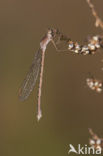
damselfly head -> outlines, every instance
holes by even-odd
[[[49,34],[53,37],[57,36],[56,35],[60,33],[58,29],[50,28],[49,27],[47,32],[48,36]]]

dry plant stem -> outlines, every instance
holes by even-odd
[[[89,131],[90,135],[94,138],[92,139],[96,139],[96,140],[100,138],[95,134],[91,128],[89,128]]]
[[[91,0],[86,0],[92,12],[92,13],[96,20],[95,25],[97,27],[101,27],[99,28],[103,29],[103,22],[97,14],[96,10],[95,10],[94,6],[91,2]]]
[[[45,55],[45,51],[42,51],[42,60],[41,64],[40,77],[39,87],[38,96],[38,112],[37,116],[38,122],[42,116],[41,107],[41,91],[42,87],[43,75],[44,63]]]

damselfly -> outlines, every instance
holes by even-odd
[[[32,91],[34,87],[39,74],[40,72],[39,92],[38,90],[38,112],[37,116],[38,120],[40,119],[42,115],[41,110],[41,105],[40,107],[41,99],[41,91],[42,87],[43,73],[44,64],[45,52],[47,46],[50,41],[52,41],[54,43],[59,39],[60,33],[58,33],[58,30],[54,29],[48,29],[47,33],[42,39],[40,43],[40,45],[39,49],[35,54],[34,59],[28,73],[27,72],[26,78],[25,78],[19,91],[19,97],[21,101],[26,100]],[[57,36],[57,40],[56,38]]]
[[[35,54],[33,62],[30,68],[28,74],[27,72],[26,78],[25,78],[19,91],[19,96],[22,101],[28,98],[28,97],[32,91],[34,87],[39,74],[40,73],[39,89],[38,94],[38,112],[37,116],[38,120],[40,119],[42,115],[41,112],[41,108],[40,104],[41,98],[41,91],[42,87],[43,73],[44,63],[45,53],[47,46],[49,42],[52,42],[55,47],[57,51],[70,51],[79,54],[85,55],[90,54],[94,54],[97,50],[103,46],[103,37],[99,36],[95,36],[90,39],[88,44],[86,45],[81,45],[76,42],[74,42],[68,37],[59,32],[57,29],[48,29],[47,33],[42,39],[40,43],[40,45],[39,49]]]

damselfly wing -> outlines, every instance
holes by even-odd
[[[32,91],[35,85],[38,75],[40,71],[42,56],[42,51],[40,48],[35,54],[34,59],[28,73],[27,73],[26,77],[23,82],[19,91],[19,97],[21,101],[22,99],[22,101],[27,99],[30,94]]]

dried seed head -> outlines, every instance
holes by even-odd
[[[91,50],[95,50],[95,45],[91,44],[88,44],[89,49]]]
[[[81,48],[81,53],[85,55],[89,54],[89,50],[88,45],[87,47],[86,45]]]
[[[98,41],[99,40],[99,36],[93,36],[93,40]]]
[[[92,137],[93,138],[89,139],[89,144],[96,149],[101,148],[99,149],[103,150],[103,139],[98,137],[91,129],[89,131]]]
[[[86,81],[88,87],[92,90],[94,90],[99,93],[102,92],[103,88],[103,83],[99,80],[92,78],[87,78]]]

